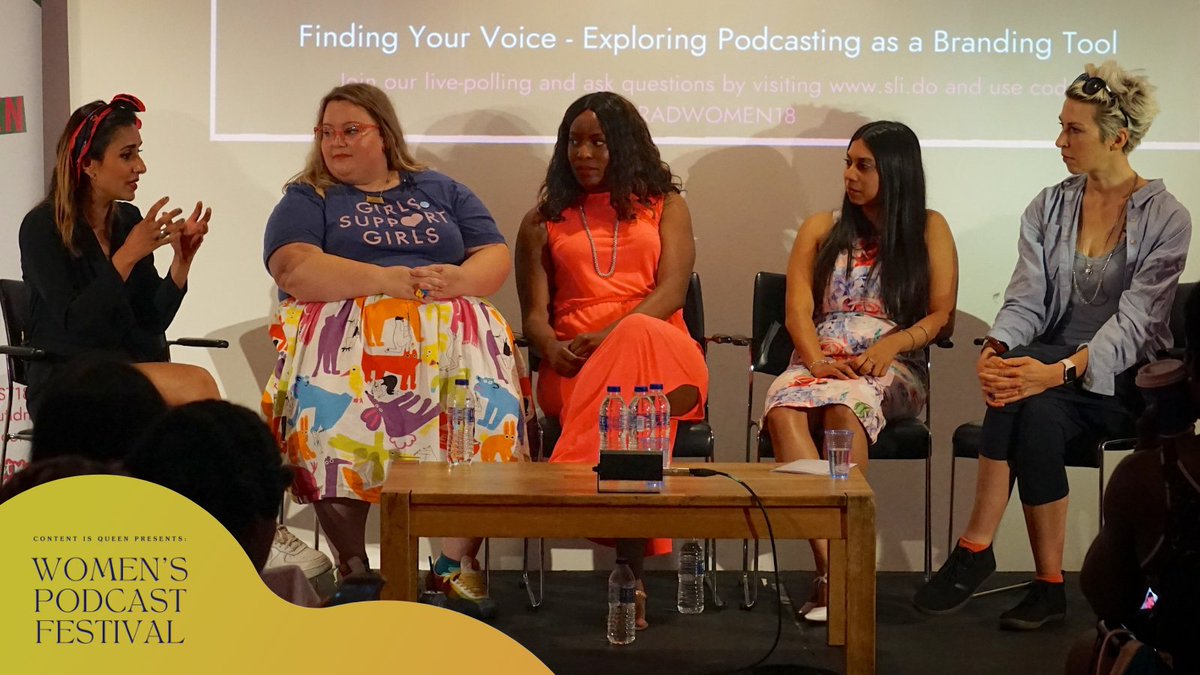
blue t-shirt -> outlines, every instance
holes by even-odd
[[[462,264],[469,249],[505,242],[487,208],[467,187],[438,172],[428,170],[404,175],[399,186],[381,193],[382,204],[371,203],[379,193],[369,193],[341,184],[330,186],[322,198],[311,185],[291,184],[267,221],[264,245],[264,264],[281,245],[304,243],[319,247],[326,253],[357,261],[386,267],[397,266],[417,267],[432,264]]]

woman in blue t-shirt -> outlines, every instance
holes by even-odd
[[[339,86],[322,98],[307,166],[289,182],[266,227],[264,259],[281,292],[282,300],[271,333],[280,355],[264,396],[264,407],[283,443],[287,462],[297,470],[291,492],[297,501],[314,503],[323,528],[334,543],[343,573],[366,564],[365,525],[370,504],[378,501],[389,463],[398,458],[440,462],[446,455],[445,414],[457,379],[467,379],[478,404],[473,453],[477,461],[518,461],[528,456],[524,427],[527,397],[511,329],[497,310],[482,297],[497,292],[512,267],[508,249],[489,211],[468,188],[419,164],[408,151],[393,105],[382,91],[365,83]],[[492,608],[474,558],[480,540],[446,540],[428,584],[467,601],[467,610],[488,615]]]

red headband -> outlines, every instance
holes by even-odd
[[[116,108],[124,109],[136,113],[145,111],[147,107],[137,98],[128,94],[118,94],[109,102],[97,107],[90,113],[84,119],[73,133],[70,140],[72,172],[77,180],[82,170],[82,162],[90,149],[96,131],[105,118]],[[134,119],[137,128],[141,128],[141,121],[135,115]]]

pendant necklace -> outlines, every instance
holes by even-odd
[[[386,203],[382,196],[390,187],[385,187],[377,192],[376,194],[369,194],[367,190],[362,190],[365,194],[365,202],[369,204],[378,205],[383,205]],[[389,174],[387,183],[390,183],[391,178],[391,174]]]
[[[580,205],[581,221],[590,246],[594,270],[599,277],[607,279],[613,276],[616,270],[616,264],[618,244],[619,216],[614,220],[613,231],[613,240],[611,257],[609,269],[607,273],[601,271],[598,260],[598,253],[595,242],[591,234],[586,213],[586,202]]]
[[[1120,239],[1119,234],[1117,241],[1106,257],[1104,262],[1099,272],[1099,279],[1095,287],[1091,298],[1087,299],[1077,281],[1075,270],[1072,268],[1072,286],[1084,303],[1092,306],[1097,305],[1096,301],[1103,286],[1104,274],[1115,252],[1120,245]],[[1105,240],[1105,244],[1111,239],[1114,232],[1118,232],[1124,220],[1126,206],[1136,188],[1139,178],[1136,172],[1130,191],[1122,202],[1121,206],[1118,210],[1116,219]],[[1090,259],[1084,262],[1083,274],[1090,280],[1093,269],[1093,263]]]

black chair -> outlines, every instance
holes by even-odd
[[[6,464],[9,441],[32,441],[32,429],[11,432],[12,410],[16,384],[27,385],[27,362],[49,358],[50,354],[44,350],[30,345],[28,331],[30,316],[29,292],[24,281],[4,279],[0,281],[0,316],[3,320],[6,328],[7,345],[0,345],[0,354],[5,355],[7,370],[7,396],[2,445],[0,449],[0,472]],[[201,338],[182,338],[168,341],[168,346],[179,346],[217,348],[228,348],[228,342],[224,340]]]
[[[774,455],[769,436],[756,419],[754,405],[754,387],[756,374],[779,376],[789,365],[794,344],[786,327],[786,274],[761,272],[755,276],[753,303],[752,333],[751,337],[722,335],[714,336],[713,342],[748,347],[750,360],[748,380],[746,454],[747,462]],[[890,421],[869,449],[870,460],[921,460],[925,461],[924,534],[925,578],[929,578],[932,570],[931,493],[932,469],[932,437],[930,432],[931,408],[929,395],[926,402],[924,419]],[[743,542],[743,610],[753,607],[757,600],[757,584],[751,580],[748,542]],[[757,540],[752,573],[757,578],[758,569]],[[951,340],[940,340],[935,345],[945,348],[953,347]],[[929,364],[929,351],[927,347],[924,351],[927,368]]]
[[[1134,449],[1136,442],[1135,438],[1106,438],[1084,434],[1068,445],[1065,455],[1065,464],[1069,467],[1097,469],[1098,491],[1098,528],[1103,526],[1103,502],[1105,479],[1104,458],[1107,451],[1129,451]],[[953,437],[953,452],[951,464],[947,551],[954,550],[954,509],[956,486],[957,459],[977,459],[982,445],[982,428],[980,422],[964,423],[956,428]],[[1185,314],[1187,299],[1197,286],[1197,282],[1181,283],[1176,292],[1169,323],[1175,347],[1158,356],[1181,358],[1186,345]],[[973,595],[980,596],[1029,586],[1031,582],[1026,582],[978,592]],[[976,346],[983,346],[982,337],[974,340]],[[1014,481],[1010,479],[1010,492]]]
[[[707,462],[714,462],[715,438],[708,420],[708,413],[706,404],[705,419],[693,422],[683,421],[678,423],[675,437],[672,442],[673,459],[701,459]],[[699,275],[693,272],[690,278],[683,309],[683,318],[689,333],[706,354],[708,340],[705,335],[704,311],[702,289]],[[539,416],[536,432],[539,438],[535,445],[535,459],[540,461],[550,458],[562,430],[560,421],[556,417]],[[523,569],[522,586],[526,589],[530,602],[530,607],[535,609],[541,605],[544,598],[543,588],[545,564],[544,557],[544,540],[539,539],[539,575],[536,593],[529,577],[529,562],[528,539],[523,542]],[[713,598],[714,605],[721,608],[724,604],[719,597],[715,581],[715,542],[708,539],[705,543],[706,581]],[[529,353],[529,370],[536,373],[541,357],[530,348]],[[518,338],[518,345],[529,348],[527,341]]]

